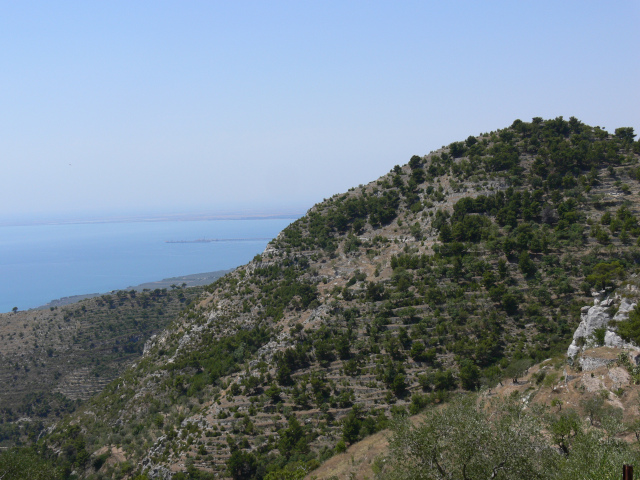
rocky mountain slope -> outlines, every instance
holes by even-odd
[[[451,391],[495,386],[501,378],[516,378],[533,363],[565,352],[593,291],[613,289],[637,270],[640,204],[639,144],[630,128],[619,128],[614,135],[576,120],[534,118],[532,122],[517,121],[503,130],[472,136],[424,156],[416,156],[379,179],[323,201],[283,231],[261,255],[210,286],[196,304],[145,345],[143,358],[50,434],[46,440],[60,463],[84,477],[121,478],[142,474],[152,478],[285,478],[293,468],[311,469],[350,444],[387,427],[390,418],[403,412],[416,413],[429,404],[446,400]]]
[[[37,436],[44,425],[57,420],[100,391],[136,359],[140,357],[146,340],[167,326],[177,314],[202,293],[203,288],[183,288],[174,284],[174,288],[139,291],[131,290],[98,296],[69,305],[0,314],[0,383],[3,387],[0,391],[0,441],[4,447],[19,442],[27,435]]]
[[[581,310],[581,321],[574,334],[574,339],[567,353],[541,362],[526,369],[516,379],[505,379],[493,388],[484,389],[477,398],[477,402],[487,402],[490,410],[493,402],[503,402],[507,399],[517,399],[523,406],[523,413],[541,412],[545,428],[542,435],[553,439],[562,423],[571,418],[587,433],[595,434],[596,441],[610,455],[621,452],[617,445],[631,445],[630,452],[636,452],[640,435],[640,347],[621,339],[615,327],[628,321],[640,297],[635,275],[629,282],[609,295],[604,292],[595,292],[594,305],[586,305]],[[398,427],[386,429],[351,445],[345,452],[334,456],[309,473],[298,467],[299,476],[305,480],[368,479],[387,479],[394,466],[394,453],[390,449],[389,440],[398,436]],[[617,457],[609,467],[613,474],[612,478],[618,478],[621,463]],[[419,414],[410,418],[411,425],[420,426],[425,420],[425,414]],[[582,465],[582,473],[587,474],[588,466]],[[594,473],[593,478],[605,478]],[[608,440],[602,441],[601,434]],[[432,406],[437,410],[441,406]]]
[[[603,362],[584,369],[576,365],[567,365],[564,356],[546,360],[533,366],[515,382],[508,380],[493,389],[483,391],[475,400],[496,416],[496,407],[515,399],[522,409],[521,413],[542,419],[542,436],[552,445],[567,430],[575,429],[582,432],[568,431],[566,446],[571,452],[563,459],[554,448],[548,455],[572,463],[577,472],[548,472],[547,478],[578,478],[619,478],[623,462],[637,465],[640,416],[638,408],[640,389],[633,374],[635,368],[629,365],[623,349],[612,347],[596,347],[579,355],[585,360]],[[306,475],[301,468],[299,478],[307,480],[342,480],[391,479],[396,463],[390,445],[401,433],[396,422],[394,427],[374,434],[352,445],[343,453],[336,455]],[[594,440],[589,447],[590,460],[570,458],[580,456],[577,437],[590,438]],[[415,429],[424,426],[426,414],[418,414],[408,419]],[[524,478],[509,471],[504,478]],[[442,410],[442,406],[434,406],[429,412]],[[525,478],[537,478],[531,472]],[[600,466],[602,471],[594,472]]]

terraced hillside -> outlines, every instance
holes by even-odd
[[[504,461],[491,443],[500,440],[494,429],[489,438],[477,436],[479,432],[471,418],[473,411],[464,410],[465,401],[475,400],[495,423],[505,405],[522,417],[534,420],[533,437],[541,455],[529,451],[527,456],[516,438],[511,448],[501,445],[511,458],[502,478],[619,479],[623,463],[638,465],[640,454],[638,438],[640,423],[638,408],[640,388],[637,383],[639,368],[626,362],[624,350],[607,347],[598,347],[581,353],[583,360],[601,360],[601,365],[584,368],[567,364],[563,355],[534,365],[514,383],[510,378],[502,384],[477,395],[460,395],[444,408],[435,407],[409,418],[407,422],[396,422],[393,428],[380,432],[352,445],[343,453],[335,456],[307,475],[303,480],[368,479],[391,480],[425,478],[438,478],[430,468],[415,462],[425,450],[425,436],[415,435],[421,430],[430,434],[429,438],[437,438],[444,428],[452,428],[451,423],[434,423],[439,413],[446,412],[446,417],[453,420],[464,419],[463,429],[442,436],[437,447],[441,466],[453,478],[464,478],[461,471],[466,463],[469,469],[480,466],[490,470]],[[575,429],[563,444],[569,454],[558,456],[558,439],[568,428]],[[457,456],[464,447],[473,449],[461,459]],[[490,475],[477,474],[472,477],[467,470],[467,478],[483,478]],[[413,426],[414,436],[407,435],[407,425]],[[468,443],[464,443],[457,434],[466,435]]]
[[[142,359],[50,435],[46,441],[61,450],[57,460],[89,477],[122,478],[143,473],[151,478],[284,478],[297,467],[308,470],[359,439],[385,428],[393,414],[416,413],[429,404],[446,400],[451,392],[495,385],[501,378],[517,378],[530,364],[566,351],[582,307],[589,302],[593,290],[611,289],[637,270],[640,208],[640,147],[631,128],[619,128],[612,134],[572,119],[534,120],[530,122],[517,121],[503,130],[472,136],[424,156],[416,156],[379,179],[323,201],[282,232],[259,257],[208,287],[201,299],[150,342]],[[99,451],[104,461],[92,464],[89,454]]]
[[[2,441],[10,443],[20,438],[20,425],[31,425],[34,433],[39,430],[41,422],[51,421],[72,410],[84,400],[99,392],[137,358],[142,354],[144,343],[153,334],[162,330],[190,302],[202,293],[202,287],[187,288],[178,287],[143,292],[123,291],[86,300],[70,305],[42,310],[19,311],[0,315],[0,389],[0,404]]]

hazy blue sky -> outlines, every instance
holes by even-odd
[[[303,211],[322,198],[377,178],[395,165],[467,136],[507,126],[516,118],[571,116],[612,131],[619,126],[632,126],[640,132],[640,1],[443,1],[437,2],[313,1],[81,1],[1,1],[0,9],[0,218],[139,212],[242,212]]]

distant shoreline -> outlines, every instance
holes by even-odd
[[[286,214],[256,214],[252,215],[232,214],[223,215],[195,214],[160,215],[156,216],[151,215],[129,216],[118,216],[93,219],[73,219],[65,220],[61,219],[53,220],[37,220],[37,219],[21,221],[13,220],[0,220],[0,227],[19,226],[60,225],[91,224],[126,223],[157,222],[186,221],[211,221],[234,220],[260,220],[287,219],[296,220],[305,214],[303,213],[288,213]]]
[[[233,269],[201,273],[168,278],[157,281],[143,283],[136,286],[130,286],[126,288],[113,290],[109,292],[74,295],[53,300],[43,305],[29,309],[27,310],[45,310],[54,307],[59,307],[75,303],[89,298],[93,298],[98,296],[111,294],[118,291],[129,291],[133,290],[140,292],[146,289],[151,290],[167,288],[171,288],[171,285],[182,286],[186,288],[210,284],[219,278],[234,270]]]
[[[264,250],[268,242],[294,221],[290,215],[281,215],[281,219],[272,215],[234,222],[229,217],[208,221],[203,217],[190,217],[193,221],[163,221],[157,217],[149,221],[137,223],[130,222],[106,223],[108,219],[102,218],[103,223],[88,223],[72,225],[39,225],[6,227],[2,228],[3,252],[7,258],[13,258],[12,269],[1,279],[0,312],[10,312],[15,306],[23,311],[78,301],[85,295],[99,295],[143,282],[196,272],[211,272],[235,267],[246,263]],[[184,279],[178,278],[162,286],[156,284],[147,287],[152,289],[169,287],[172,283],[181,284]],[[80,295],[80,297],[62,300],[62,297]],[[172,244],[165,241],[186,242]],[[187,243],[195,240],[208,241]],[[211,278],[204,283],[215,281]]]
[[[170,240],[164,242],[166,243],[174,244],[193,243],[201,243],[224,242],[233,242],[256,241],[269,241],[273,238],[264,237],[262,238],[242,238],[220,239],[211,239],[203,238],[192,240]]]

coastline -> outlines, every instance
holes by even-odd
[[[130,289],[142,283],[153,283],[144,288],[163,288],[182,283],[193,284],[188,274],[202,276],[199,272],[209,273],[233,268],[246,263],[263,250],[269,242],[294,220],[288,219],[263,218],[258,220],[216,221],[191,221],[120,223],[98,223],[67,225],[36,225],[21,227],[2,227],[3,257],[0,267],[2,274],[0,302],[0,312],[9,312],[15,307],[26,310],[59,305],[126,288]],[[215,278],[209,278],[198,283],[211,283]],[[162,286],[157,282],[173,278]]]
[[[278,213],[274,214],[209,214],[141,215],[102,217],[98,218],[40,219],[22,220],[0,219],[0,227],[27,226],[54,225],[97,224],[122,223],[151,223],[158,222],[187,221],[256,220],[267,220],[288,219],[295,220],[303,216],[305,213]]]
[[[207,272],[167,278],[161,280],[150,282],[146,282],[135,286],[131,286],[121,289],[113,290],[109,292],[83,294],[70,296],[52,300],[46,304],[27,310],[45,310],[54,307],[58,307],[75,303],[86,299],[95,297],[120,291],[129,291],[134,290],[137,292],[141,292],[145,290],[151,290],[167,288],[171,288],[171,285],[183,286],[186,288],[197,286],[207,285],[211,283],[235,269],[228,269],[211,272]]]

